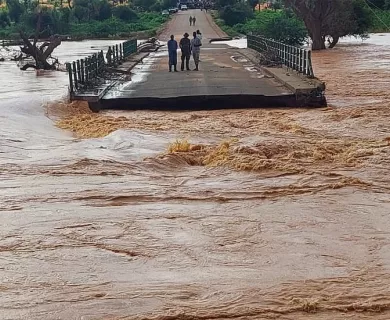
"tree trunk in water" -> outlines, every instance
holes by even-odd
[[[310,35],[312,39],[312,50],[321,50],[326,49],[325,45],[325,41],[321,31],[321,25],[315,22],[309,25]]]
[[[334,36],[333,38],[332,36],[332,41],[329,46],[330,49],[335,47],[339,40],[339,37],[338,36]]]
[[[49,41],[44,43],[38,47],[37,44],[38,39],[40,30],[41,28],[42,14],[43,13],[39,12],[33,44],[22,30],[18,31],[24,43],[24,46],[20,48],[22,52],[28,56],[32,57],[35,61],[35,69],[55,70],[57,61],[51,64],[47,61],[50,57],[55,48],[61,44],[61,38],[57,36],[52,36]],[[24,70],[34,65],[30,65],[20,68]]]
[[[24,47],[21,47],[21,51],[27,55],[32,57],[35,61],[35,65],[36,69],[53,70],[56,68],[55,63],[51,64],[46,60],[50,57],[55,48],[61,44],[61,38],[57,37],[52,37],[49,42],[44,43],[38,47],[36,43],[38,42],[35,38],[33,44],[21,30],[20,33],[21,37],[24,43]]]

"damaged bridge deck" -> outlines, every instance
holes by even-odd
[[[259,46],[251,49],[240,49],[221,42],[210,43],[209,39],[223,38],[224,34],[214,23],[209,15],[204,12],[196,11],[197,21],[197,28],[201,29],[203,35],[199,71],[180,71],[180,54],[178,50],[178,72],[169,72],[168,59],[168,53],[166,47],[141,58],[139,52],[123,59],[121,66],[117,67],[113,73],[105,72],[102,84],[97,85],[91,96],[85,91],[75,99],[88,100],[90,108],[94,111],[98,111],[102,109],[169,109],[173,110],[239,108],[320,106],[326,105],[323,90],[306,71],[312,72],[310,58],[306,50],[287,46],[282,50],[280,44],[268,39],[258,41],[257,37],[249,39],[248,44]],[[190,14],[195,14],[194,9],[174,15],[166,29],[160,36],[163,44],[168,40],[171,34],[179,41],[184,32],[189,32],[188,19]],[[276,43],[276,53],[289,69],[277,68],[268,69],[260,66],[257,50],[265,43],[268,47],[271,43]],[[104,77],[114,77],[109,81],[105,82]],[[192,57],[190,67],[195,68]]]
[[[219,44],[217,45],[209,45],[203,49],[201,54],[200,71],[181,71],[178,64],[178,72],[168,72],[168,55],[166,51],[157,52],[150,55],[132,69],[131,81],[119,83],[110,88],[98,103],[90,104],[95,111],[102,109],[170,109],[174,110],[193,109],[251,108],[264,107],[287,107],[324,105],[323,97],[315,97],[301,102],[294,87],[290,87],[256,64],[252,59],[248,58],[247,49],[238,49]],[[315,86],[304,81],[295,76],[300,85],[315,90]]]

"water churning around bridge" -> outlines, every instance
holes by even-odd
[[[66,74],[50,72],[37,76],[31,71],[22,73],[10,62],[0,64],[0,167],[1,191],[0,212],[0,319],[375,319],[388,319],[390,300],[388,272],[390,267],[389,203],[390,117],[390,61],[389,35],[374,35],[365,43],[346,41],[332,51],[316,53],[313,58],[316,75],[327,82],[327,97],[331,106],[323,109],[269,109],[202,111],[197,112],[111,111],[93,114],[81,103],[67,104],[62,98],[66,92]],[[87,41],[80,43],[64,43],[59,54],[63,59],[71,60],[108,44],[104,41]]]

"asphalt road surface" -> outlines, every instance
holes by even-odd
[[[187,71],[181,72],[181,53],[178,49],[178,61],[177,68],[179,72],[169,72],[167,45],[163,47],[159,52],[153,53],[140,64],[133,69],[132,81],[112,88],[103,99],[130,99],[125,102],[121,100],[120,106],[131,104],[131,98],[144,99],[154,98],[158,99],[182,97],[187,99],[193,97],[212,97],[229,95],[234,96],[242,95],[268,97],[283,97],[292,93],[273,79],[266,76],[255,65],[242,55],[240,49],[216,42],[211,44],[208,39],[225,37],[226,35],[214,22],[210,14],[200,10],[179,11],[173,16],[163,32],[159,36],[160,41],[166,42],[173,33],[178,43],[185,32],[191,33],[199,29],[203,36],[200,57],[199,71]],[[196,17],[196,26],[189,26],[189,16]],[[191,56],[190,65],[191,70],[195,68],[194,62]],[[139,99],[136,103],[140,103]]]
[[[209,13],[206,14],[206,12],[199,9],[195,9],[193,10],[183,11],[179,11],[177,14],[173,15],[171,20],[168,24],[166,28],[160,36],[159,39],[163,41],[169,40],[170,35],[174,35],[176,40],[178,41],[182,38],[184,33],[187,32],[192,36],[192,32],[193,32],[199,29],[205,41],[212,38],[218,38],[226,36],[226,35],[213,21]],[[190,16],[196,18],[196,22],[194,26],[190,26],[189,21]]]

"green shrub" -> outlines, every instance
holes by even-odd
[[[385,11],[376,9],[378,10],[374,10],[373,18],[371,24],[370,29],[369,27],[370,32],[389,32],[389,30],[388,26],[390,26],[390,12],[389,10]]]
[[[260,24],[262,28],[254,28],[252,32],[256,33],[261,34],[266,37],[288,44],[293,45],[302,45],[305,41],[308,35],[305,27],[302,21],[298,19],[293,15],[283,11],[277,11],[274,16]]]
[[[234,5],[228,5],[224,7],[221,9],[219,14],[220,18],[224,20],[224,21],[227,25],[232,26],[237,24],[247,22],[245,21],[253,16],[253,12],[252,10],[247,3],[238,3]]]
[[[128,6],[126,6],[120,5],[122,6],[118,6],[114,7],[112,11],[114,16],[115,17],[127,22],[129,22],[134,21],[138,19],[137,13]]]
[[[25,9],[22,4],[22,3],[17,0],[7,0],[6,2],[9,14],[9,16],[11,20],[16,22],[17,24],[20,20],[20,18],[25,10]]]
[[[237,23],[233,28],[236,33],[242,34],[246,34],[250,33],[263,35],[265,37],[274,39],[292,45],[299,45],[303,44],[308,35],[307,36],[307,31],[302,21],[298,19],[295,15],[287,11],[280,11],[265,10],[255,13],[252,19],[248,19],[245,23]],[[231,35],[233,33],[227,32]]]
[[[4,9],[0,9],[0,27],[3,28],[4,28],[10,25],[10,19],[8,13],[8,11]]]

